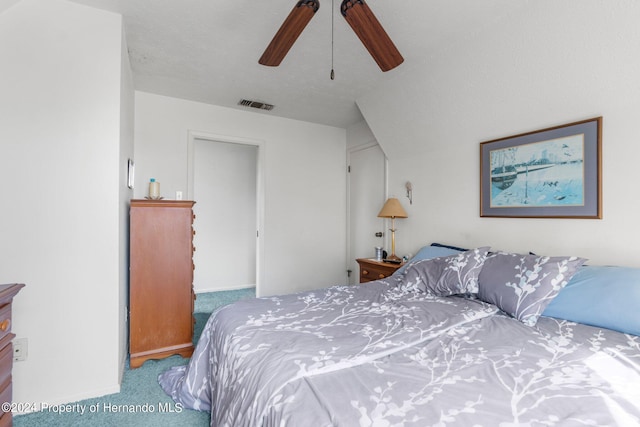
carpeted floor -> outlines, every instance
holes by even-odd
[[[170,367],[185,364],[189,361],[178,356],[173,356],[166,359],[146,361],[140,368],[125,371],[120,393],[108,395],[69,404],[67,408],[69,412],[64,413],[44,411],[14,416],[14,427],[58,427],[79,426],[83,427],[140,426],[160,427],[167,426],[209,426],[210,414],[177,407],[158,385],[157,376]],[[205,323],[212,311],[221,306],[242,299],[255,297],[255,289],[249,288],[239,290],[198,294],[195,305],[196,324],[194,334],[194,344],[198,340]]]

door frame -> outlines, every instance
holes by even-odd
[[[231,143],[255,146],[257,149],[257,154],[256,175],[257,179],[256,186],[256,296],[260,295],[260,288],[263,281],[264,273],[263,269],[264,263],[264,231],[265,179],[265,143],[263,140],[241,137],[222,135],[206,132],[193,130],[189,130],[187,141],[187,196],[189,200],[193,200],[194,194],[194,166],[195,144],[195,139],[224,143]]]
[[[351,157],[353,153],[371,148],[377,146],[379,146],[385,157],[383,174],[384,178],[383,191],[386,200],[388,197],[388,182],[389,174],[388,159],[382,147],[374,138],[368,142],[347,148],[347,154],[346,159],[347,165],[346,169],[347,177],[347,199],[346,204],[347,208],[346,235],[346,256],[345,263],[347,274],[348,274],[352,262],[351,255],[352,244],[351,239],[351,223],[352,219],[351,214],[351,174],[349,169],[351,162]],[[384,240],[386,243],[387,233],[385,233]],[[356,272],[350,272],[352,273],[359,274]]]

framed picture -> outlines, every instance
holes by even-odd
[[[585,218],[602,219],[602,196],[601,151],[602,117],[591,119],[480,143],[480,217],[559,218]]]

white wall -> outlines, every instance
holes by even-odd
[[[369,144],[376,141],[375,136],[367,124],[368,123],[364,120],[352,125],[347,128],[347,148],[349,149],[363,145]]]
[[[18,3],[21,0],[0,0],[0,13],[4,12],[7,9]]]
[[[554,255],[572,254],[588,257],[592,264],[617,264],[640,266],[636,248],[640,235],[637,219],[640,203],[637,166],[640,155],[640,56],[637,51],[640,44],[640,2],[589,0],[537,0],[509,19],[453,46],[446,46],[423,63],[403,68],[394,80],[358,100],[359,108],[390,160],[390,193],[402,194],[404,183],[410,179],[414,188],[414,204],[406,207],[410,217],[401,224],[413,232],[398,242],[399,253],[413,252],[424,243],[439,241],[470,247],[487,244],[499,249]],[[604,216],[602,220],[479,218],[479,142],[594,117],[604,117],[603,136],[603,186]]]
[[[119,300],[118,304],[119,344],[119,361],[120,383],[125,369],[128,356],[128,335],[129,331],[128,320],[129,274],[129,202],[133,195],[133,190],[128,187],[128,159],[134,160],[134,127],[135,97],[132,72],[129,60],[127,45],[123,27],[121,43],[121,80],[120,103],[120,135],[119,178],[118,186],[119,190],[119,266]]]
[[[152,176],[160,182],[162,195],[173,199],[178,189],[187,195],[188,177],[188,139],[190,131],[225,136],[236,139],[260,141],[264,150],[261,167],[264,181],[264,228],[260,230],[264,252],[260,264],[257,291],[259,295],[272,295],[322,287],[338,283],[346,283],[345,257],[346,199],[345,168],[346,130],[237,110],[140,92],[136,92],[135,150],[136,172],[135,197],[140,198],[147,194],[147,182]],[[198,227],[196,218],[194,229]]]
[[[0,283],[22,282],[27,284],[13,302],[13,330],[19,337],[28,338],[28,360],[13,364],[13,397],[16,402],[66,402],[118,391],[122,353],[122,290],[126,286],[122,252],[124,242],[121,204],[126,195],[122,190],[121,152],[132,139],[126,125],[121,128],[121,101],[131,111],[131,102],[120,98],[130,84],[121,80],[122,22],[119,16],[59,0],[23,0],[0,15],[0,160],[0,187],[3,197],[0,224]],[[119,143],[128,134],[128,142]]]

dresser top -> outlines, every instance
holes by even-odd
[[[132,199],[130,203],[131,203],[131,207],[191,207],[197,202],[188,200],[163,200],[141,199]]]
[[[0,302],[4,303],[5,302],[13,298],[25,285],[23,284],[13,283],[15,284],[4,284],[0,285]]]

